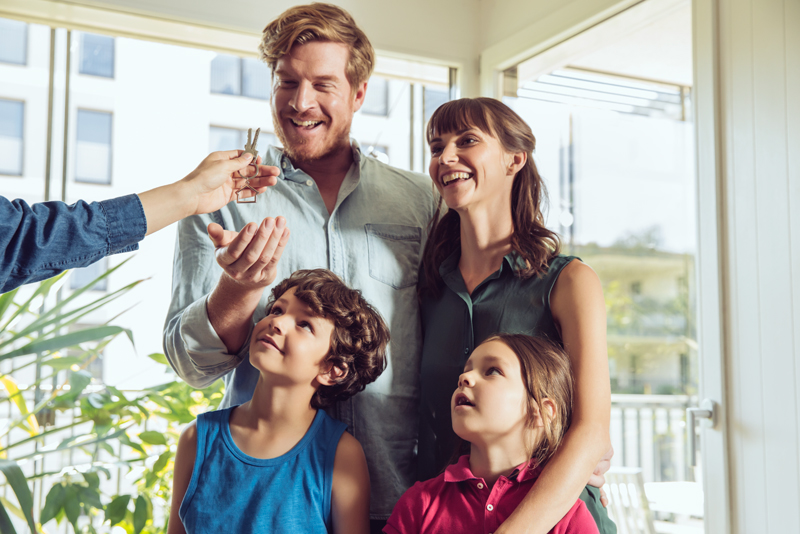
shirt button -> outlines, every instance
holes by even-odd
[[[313,181],[309,179],[304,183],[308,186],[311,186],[313,183]]]
[[[466,356],[469,352],[469,349],[467,348],[465,348],[464,353]]]
[[[483,483],[478,482],[480,483],[477,484],[477,488],[479,489],[483,489],[484,487]]]
[[[493,506],[492,504],[488,504],[487,506],[487,510],[490,511],[492,511],[494,507]]]
[[[284,161],[282,163],[282,168],[285,169],[286,169],[287,165],[287,163],[288,162]]]

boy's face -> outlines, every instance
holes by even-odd
[[[257,369],[274,377],[282,377],[286,384],[312,384],[319,375],[327,370],[323,363],[330,350],[331,336],[334,329],[333,321],[325,318],[313,315],[309,307],[295,296],[295,288],[289,288],[274,304],[269,314],[255,325],[250,346],[250,362]]]

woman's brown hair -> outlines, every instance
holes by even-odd
[[[533,428],[538,414],[542,417],[543,432],[537,441],[527,444],[529,456],[537,461],[538,465],[544,465],[555,453],[570,425],[572,409],[573,389],[573,379],[569,357],[563,348],[543,338],[520,334],[498,334],[487,339],[484,343],[495,340],[502,342],[515,353],[520,363],[522,380],[528,396],[527,411],[529,427]],[[552,412],[545,407],[544,399],[549,399],[555,408]]]
[[[513,232],[511,239],[512,249],[525,261],[525,266],[517,271],[519,277],[526,278],[545,273],[551,260],[560,252],[560,240],[558,235],[545,227],[542,209],[547,199],[546,189],[533,160],[532,153],[535,147],[535,138],[528,124],[505,104],[490,98],[464,98],[445,103],[434,112],[427,126],[427,142],[443,134],[475,127],[498,140],[506,153],[527,153],[526,163],[514,178],[511,201]],[[446,209],[440,196],[435,215],[429,227],[429,235],[423,254],[422,266],[423,276],[419,288],[420,295],[426,292],[438,297],[442,283],[438,268],[447,257],[460,247],[460,221],[458,213]]]

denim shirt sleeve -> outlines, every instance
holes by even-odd
[[[100,202],[87,203],[82,200],[70,205],[61,202],[47,202],[30,205],[19,199],[12,201],[0,196],[0,250],[2,254],[2,263],[0,267],[0,294],[24,284],[49,278],[66,269],[87,266],[110,254],[133,251],[138,249],[137,243],[145,237],[147,225],[144,210],[137,195],[128,195]]]
[[[215,259],[215,251],[205,229],[213,219],[211,215],[198,215],[179,221],[173,268],[172,299],[164,328],[164,350],[169,363],[181,378],[193,387],[200,388],[206,387],[238,365],[248,350],[249,343],[243,344],[242,354],[230,354],[208,319],[206,304],[207,297],[216,285],[222,272]]]

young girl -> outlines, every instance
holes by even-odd
[[[365,533],[369,532],[369,481],[366,462],[360,443],[345,431],[345,425],[330,418],[320,409],[352,396],[378,377],[385,367],[385,350],[390,336],[382,318],[357,291],[350,289],[332,272],[321,269],[298,271],[273,288],[267,307],[267,316],[255,325],[251,338],[249,363],[260,372],[252,399],[242,405],[200,415],[181,435],[176,453],[169,534],[229,533]]]
[[[516,508],[532,487],[542,469],[558,448],[570,423],[573,386],[569,358],[562,349],[544,339],[518,334],[502,334],[492,337],[476,348],[467,361],[451,399],[452,426],[456,434],[469,443],[469,452],[435,478],[417,483],[401,497],[384,529],[386,534],[415,534],[449,532],[494,532]],[[598,530],[595,521],[582,501],[578,500],[550,532],[554,534],[596,534]]]
[[[594,271],[577,257],[559,254],[559,236],[544,226],[543,205],[546,200],[545,188],[532,156],[536,141],[528,124],[504,103],[488,98],[464,98],[443,104],[434,112],[426,130],[431,153],[429,173],[446,209],[432,224],[423,255],[419,286],[423,332],[420,383],[419,480],[438,475],[447,463],[457,438],[452,430],[449,407],[450,395],[440,384],[455,384],[469,353],[495,332],[516,333],[548,338],[564,347],[570,356],[575,390],[572,424],[557,454],[547,464],[529,496],[496,534],[520,531],[545,534],[570,510],[579,494],[596,520],[601,534],[613,534],[617,531],[601,504],[602,477],[591,475],[608,470],[610,454],[610,386],[607,357],[605,304],[600,281]]]

